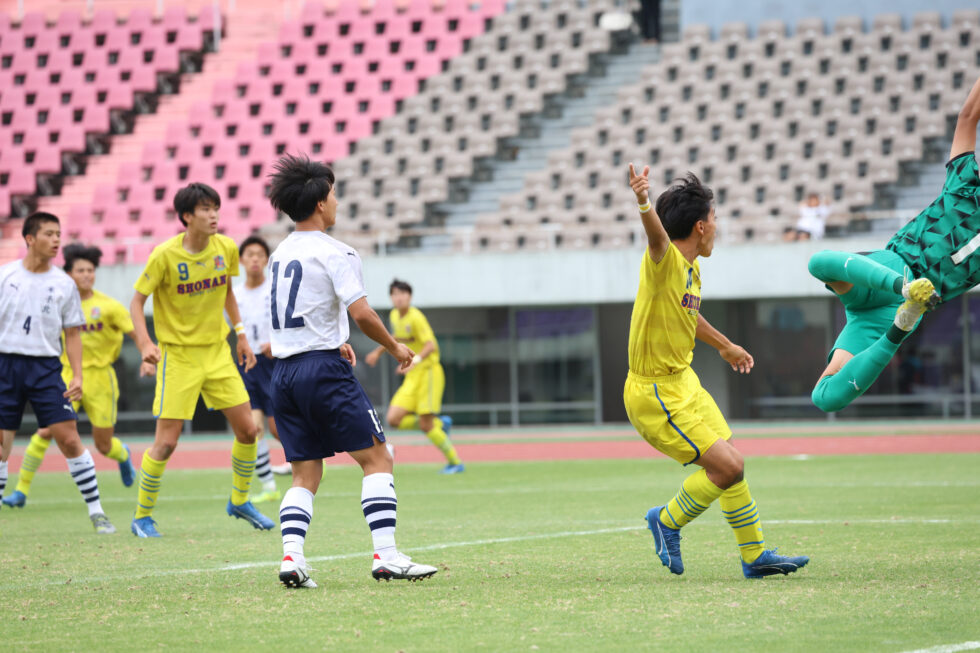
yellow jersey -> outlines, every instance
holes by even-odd
[[[153,296],[155,334],[159,342],[174,345],[209,345],[225,340],[230,330],[224,318],[224,307],[231,278],[239,274],[238,248],[233,240],[221,234],[212,235],[204,250],[194,255],[183,248],[184,233],[166,241],[155,248],[134,287],[140,293]]]
[[[698,261],[688,262],[672,242],[658,264],[651,259],[648,247],[644,250],[639,286],[631,318],[629,341],[629,368],[636,374],[649,377],[671,375],[688,368],[692,359],[701,298],[701,281]]]
[[[424,359],[416,369],[439,363],[439,350],[438,343],[426,318],[420,310],[411,306],[403,317],[396,308],[391,311],[389,318],[394,338],[398,341],[406,345],[415,353],[419,353],[427,342],[432,341],[435,346],[434,351]]]
[[[94,367],[106,367],[112,364],[119,356],[124,335],[132,332],[134,328],[129,312],[120,302],[94,289],[93,295],[87,299],[82,300],[81,305],[86,323],[81,327],[82,357],[83,368]],[[61,358],[63,366],[69,367],[67,354],[63,347]]]

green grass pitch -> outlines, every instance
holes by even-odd
[[[278,532],[260,532],[224,513],[231,471],[167,471],[156,515],[164,539],[139,541],[128,532],[136,489],[123,489],[116,474],[99,473],[104,505],[120,532],[113,536],[95,536],[68,473],[39,474],[25,510],[0,509],[0,605],[3,611],[2,642],[6,650],[82,651],[147,650],[507,651],[692,650],[791,651],[902,651],[980,639],[980,455],[910,455],[900,456],[748,459],[747,477],[762,514],[767,542],[786,553],[811,555],[810,566],[796,574],[753,581],[743,580],[732,534],[715,507],[683,531],[684,576],[672,576],[658,562],[642,518],[648,508],[669,498],[687,472],[666,460],[472,464],[460,477],[439,476],[433,464],[396,467],[399,508],[397,538],[401,549],[441,571],[422,583],[378,583],[370,578],[370,536],[359,509],[360,475],[354,467],[328,468],[322,484],[306,549],[318,590],[286,590],[276,579],[281,544]],[[259,507],[271,517],[279,508],[265,503]]]

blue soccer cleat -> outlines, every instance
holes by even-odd
[[[460,463],[458,464],[448,464],[438,473],[447,475],[464,473],[465,469],[464,464]]]
[[[136,537],[145,538],[158,538],[162,535],[156,530],[156,523],[150,516],[140,518],[134,518],[131,524],[131,530]]]
[[[135,476],[135,471],[132,462],[131,452],[128,446],[124,444],[123,446],[127,453],[127,460],[118,463],[121,476],[122,482],[125,487],[129,487],[133,485]]]
[[[751,563],[742,562],[743,575],[747,578],[761,578],[772,575],[793,573],[807,565],[809,561],[808,556],[781,556],[776,554],[776,549],[764,551],[756,560]]]
[[[440,415],[439,418],[442,422],[444,431],[448,438],[453,425],[453,420],[450,416],[446,415]]]
[[[228,515],[248,521],[254,528],[261,530],[270,530],[275,526],[274,522],[260,513],[249,500],[240,505],[235,505],[229,500],[226,510]]]
[[[6,506],[23,508],[26,503],[27,496],[22,492],[15,490],[11,495],[2,499],[2,503]]]
[[[663,565],[667,567],[673,574],[682,575],[684,570],[680,549],[680,529],[676,529],[665,526],[661,521],[659,515],[665,506],[657,506],[649,510],[645,518],[655,541],[655,550]]]

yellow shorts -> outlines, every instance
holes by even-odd
[[[682,372],[664,377],[643,377],[630,372],[624,388],[624,401],[630,421],[643,438],[659,451],[685,465],[695,462],[719,439],[729,440],[732,432],[712,397],[701,385],[696,374],[690,367]]]
[[[197,405],[198,395],[202,396],[208,409],[221,410],[249,402],[249,397],[227,342],[222,341],[213,345],[191,346],[160,344],[162,358],[157,367],[155,400],[153,406],[153,417],[169,419],[192,419]]]
[[[442,401],[445,385],[444,369],[439,363],[410,371],[391,400],[391,405],[402,408],[408,412],[420,415],[437,414],[441,411]]]
[[[82,400],[73,402],[73,408],[77,413],[81,408],[86,413],[93,427],[104,428],[115,427],[117,411],[117,403],[119,394],[117,377],[112,365],[105,367],[82,367]],[[70,366],[64,366],[62,374],[66,387],[73,377]]]

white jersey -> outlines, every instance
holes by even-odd
[[[62,351],[61,333],[64,328],[83,326],[86,321],[82,311],[80,295],[73,280],[60,268],[54,267],[43,273],[31,273],[24,267],[22,259],[0,266],[0,353],[6,353],[42,357],[59,357]]]
[[[260,355],[261,346],[270,342],[271,316],[270,298],[271,284],[271,279],[267,276],[264,282],[255,288],[247,288],[244,283],[239,284],[234,287],[234,292],[238,305],[248,344],[256,356]]]
[[[337,349],[349,339],[348,306],[366,295],[360,275],[361,263],[357,252],[322,232],[312,231],[296,231],[282,241],[270,258],[271,290],[271,344],[273,357],[282,358],[309,351]]]

